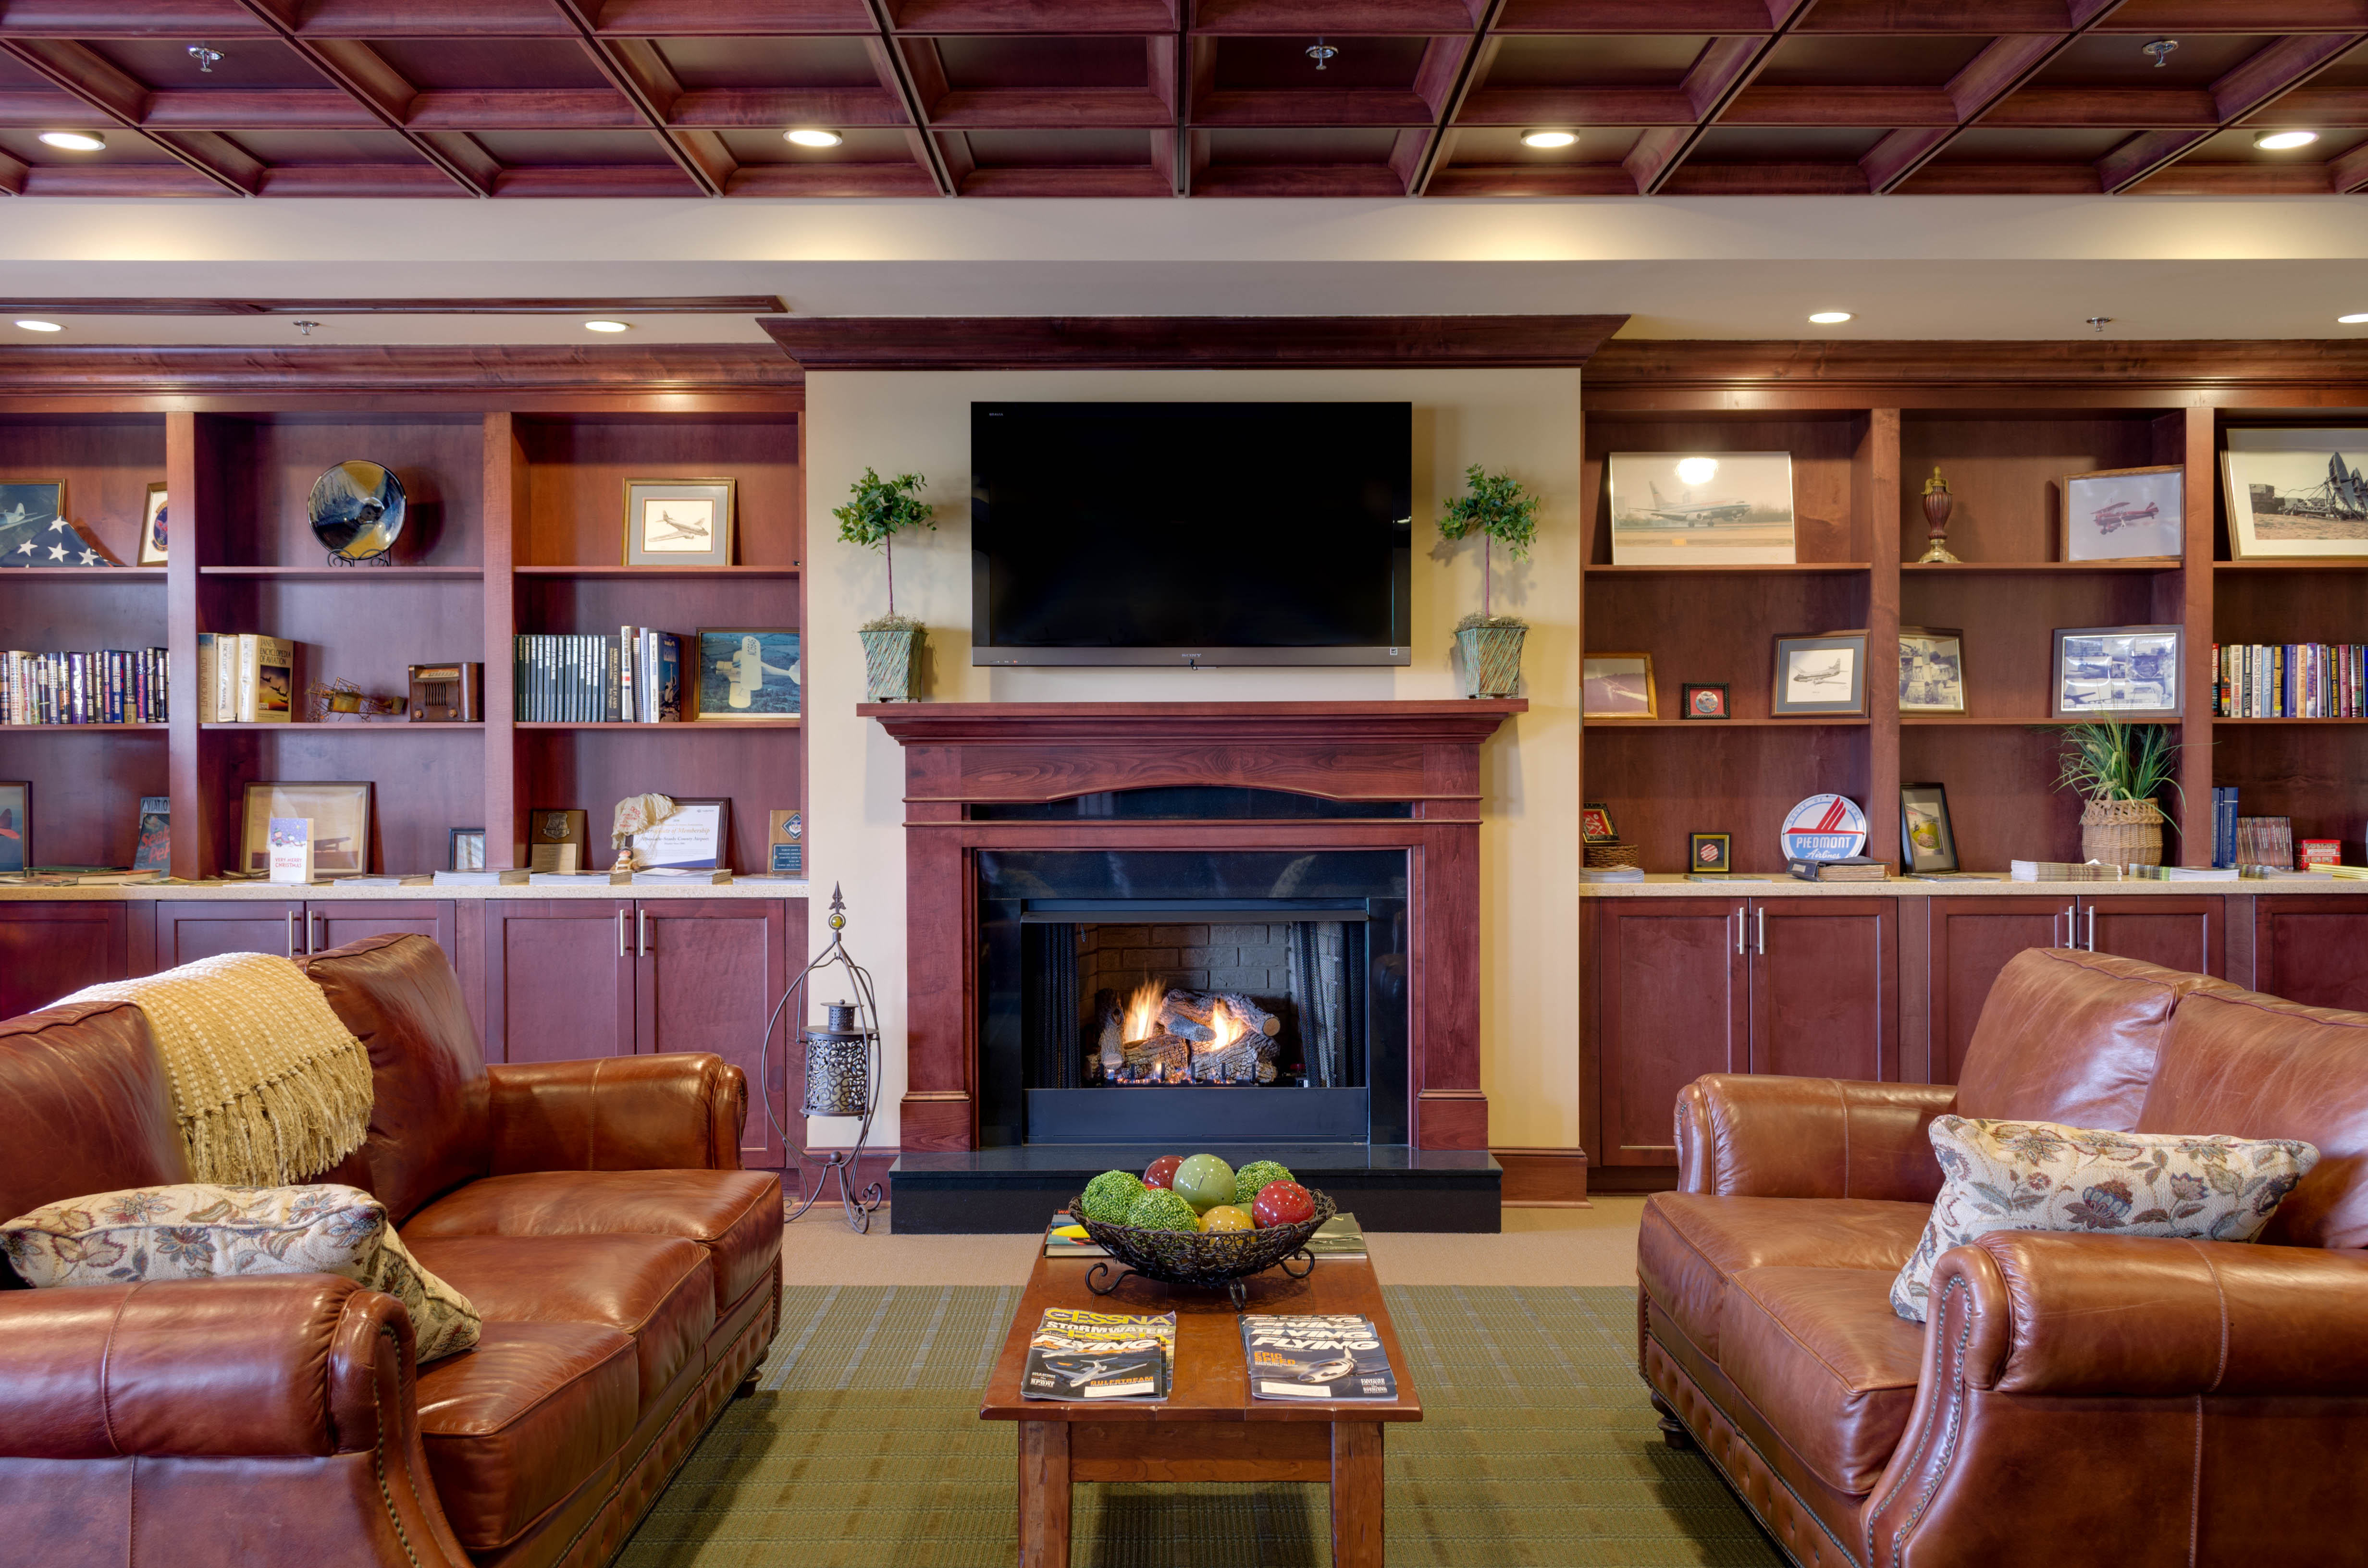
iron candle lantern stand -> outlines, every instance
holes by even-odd
[[[871,1213],[885,1200],[880,1183],[856,1187],[857,1164],[869,1140],[877,1108],[881,1075],[879,1016],[871,972],[854,961],[844,947],[845,906],[841,891],[835,883],[827,922],[833,933],[828,947],[794,978],[769,1018],[759,1055],[760,1096],[768,1118],[784,1146],[792,1149],[802,1167],[818,1166],[811,1188],[784,1222],[800,1219],[819,1199],[825,1180],[836,1174],[840,1201],[850,1230],[867,1233]],[[855,1146],[818,1157],[790,1137],[774,1115],[769,1089],[769,1047],[776,1028],[786,1010],[804,1047],[806,1067],[801,1113],[807,1116],[859,1116],[860,1120]],[[826,1004],[827,1022],[820,1028],[805,1026],[815,975],[833,968],[843,970],[854,1001]]]

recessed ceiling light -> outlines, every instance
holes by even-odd
[[[50,131],[40,133],[38,140],[47,145],[66,150],[88,152],[104,150],[106,143],[103,134],[94,131]]]
[[[2368,324],[2368,312],[2356,312],[2338,316],[2337,321],[2342,324]]]
[[[1577,132],[1565,130],[1537,129],[1524,131],[1520,138],[1523,145],[1539,149],[1554,149],[1568,147],[1577,143],[1579,139]]]
[[[1823,311],[1811,313],[1807,318],[1811,323],[1818,324],[1838,324],[1849,322],[1853,319],[1852,312],[1839,311]]]
[[[845,141],[843,135],[836,131],[820,128],[797,128],[786,131],[783,134],[785,140],[795,145],[812,148],[825,148],[838,146]]]
[[[47,321],[35,319],[18,319],[14,324],[23,330],[43,333],[56,333],[63,330],[62,324]]]
[[[630,330],[630,324],[610,320],[591,320],[584,324],[586,330],[607,334],[623,333]]]
[[[2283,151],[2309,145],[2318,140],[2318,132],[2307,130],[2288,130],[2264,132],[2255,137],[2253,144],[2258,150]]]

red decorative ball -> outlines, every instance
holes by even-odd
[[[1313,1198],[1305,1187],[1295,1182],[1281,1180],[1269,1183],[1259,1191],[1253,1203],[1253,1214],[1256,1223],[1261,1228],[1303,1222],[1314,1217],[1315,1207]]]
[[[1142,1179],[1145,1187],[1152,1188],[1172,1189],[1172,1183],[1175,1173],[1182,1163],[1183,1156],[1165,1155],[1155,1159],[1146,1169]]]

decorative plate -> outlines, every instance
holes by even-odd
[[[332,467],[316,480],[309,494],[308,514],[313,531],[335,562],[354,562],[387,555],[402,531],[407,509],[404,489],[393,472],[379,463],[353,459]]]
[[[1786,815],[1781,835],[1781,844],[1788,858],[1827,860],[1842,858],[1861,854],[1867,841],[1867,818],[1856,803],[1839,794],[1822,792],[1804,800]]]

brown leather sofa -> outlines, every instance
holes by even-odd
[[[416,1369],[408,1315],[393,1299],[323,1274],[0,1293],[0,1559],[15,1568],[167,1563],[178,1568],[462,1568],[607,1562],[723,1403],[760,1361],[779,1323],[781,1201],[778,1176],[737,1168],[746,1087],[741,1072],[703,1052],[487,1068],[450,965],[426,937],[377,937],[311,958],[308,971],[372,1057],[377,1097],[366,1145],[328,1176],[377,1195],[421,1263],[468,1295],[485,1319],[477,1347]],[[47,1009],[0,1024],[0,1211],[12,1216],[67,1197],[189,1179],[163,1067],[136,1007],[102,1002]]]
[[[2368,1015],[2304,1007],[2203,977],[2067,949],[2041,949],[2014,958],[1990,991],[1957,1086],[1714,1074],[1683,1090],[1675,1119],[1682,1190],[1648,1199],[1639,1235],[1640,1360],[1673,1443],[1696,1442],[1796,1563],[1868,1568],[1967,1568],[2066,1560],[2136,1568],[2178,1564],[2360,1562],[2368,1528],[2358,1457],[2368,1436]],[[2323,1156],[2256,1245],[2074,1234],[1995,1233],[1939,1259],[1929,1326],[1896,1317],[1886,1292],[1919,1237],[1941,1180],[1926,1127],[1944,1111],[2118,1130],[2306,1138]]]

